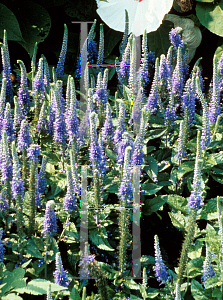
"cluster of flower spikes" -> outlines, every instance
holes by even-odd
[[[45,214],[44,222],[43,225],[43,229],[42,233],[44,236],[48,235],[53,236],[53,234],[57,232],[57,220],[54,208],[55,207],[55,203],[53,200],[49,200],[46,205]]]
[[[69,283],[67,273],[64,269],[62,262],[61,256],[59,252],[57,252],[56,255],[55,261],[56,269],[54,273],[53,272],[55,283],[57,284],[64,287],[68,287]]]
[[[211,264],[211,258],[212,256],[210,251],[207,245],[206,246],[206,255],[205,259],[203,263],[203,277],[202,275],[201,279],[204,285],[206,281],[209,278],[214,276],[215,274],[214,270]]]
[[[155,271],[155,275],[157,279],[157,280],[161,282],[160,285],[164,283],[170,279],[170,276],[168,276],[168,272],[166,267],[163,261],[159,245],[159,240],[157,235],[154,236],[154,240],[155,258],[155,267],[153,267],[154,271]]]

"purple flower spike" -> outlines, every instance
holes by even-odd
[[[6,131],[9,143],[11,143],[15,138],[15,131],[13,125],[13,121],[11,113],[11,107],[10,103],[7,103],[6,105],[5,114],[4,112],[4,117],[2,125],[3,125],[2,128],[3,131]]]
[[[55,260],[56,268],[56,269],[54,273],[53,272],[54,276],[55,283],[59,285],[64,287],[68,287],[69,285],[67,274],[67,273],[64,269],[61,258],[59,251],[58,253],[57,251]]]
[[[18,90],[18,100],[20,108],[23,114],[27,114],[27,113],[29,109],[30,102],[30,98],[28,89],[27,76],[27,72],[24,63],[20,60],[19,60],[16,62],[20,65],[21,75],[21,79],[20,86]]]
[[[64,74],[64,65],[66,57],[67,48],[68,38],[68,30],[66,24],[64,24],[64,33],[62,47],[59,58],[56,70],[56,74],[58,77],[62,77]]]
[[[156,264],[155,262],[155,267],[153,267],[155,274],[157,278],[157,280],[161,282],[160,285],[163,283],[165,283],[169,278],[166,266],[165,265],[163,262],[163,261],[159,245],[159,240],[157,235],[154,236],[155,243],[154,244],[155,254],[155,258]]]
[[[75,194],[74,189],[73,181],[72,177],[71,168],[70,166],[67,166],[67,192],[64,201],[64,210],[69,211],[69,213],[72,213],[77,207]]]
[[[45,215],[44,224],[43,223],[44,227],[42,233],[43,235],[47,235],[48,234],[51,236],[55,233],[57,232],[57,221],[55,211],[54,212],[55,203],[53,200],[49,200],[46,205]]]
[[[6,210],[7,210],[9,206],[8,205],[8,200],[6,199],[7,197],[7,193],[6,189],[3,189],[0,193],[0,212],[2,213]]]
[[[18,136],[18,146],[17,148],[20,153],[23,150],[21,149],[25,149],[27,150],[31,144],[31,141],[29,129],[29,125],[27,121],[25,120],[23,120],[21,124],[21,127]]]
[[[0,262],[3,263],[4,257],[4,249],[2,241],[3,230],[1,228],[0,230]]]
[[[10,155],[9,148],[8,144],[7,135],[5,131],[4,130],[2,134],[1,147],[1,171],[2,179],[1,177],[2,183],[5,183],[8,179],[10,180],[12,176],[12,161]]]
[[[23,182],[21,176],[20,169],[20,165],[18,155],[16,151],[15,141],[14,143],[13,141],[12,145],[12,149],[13,165],[13,169],[12,186],[13,197],[15,200],[17,196],[20,195],[23,197],[24,197],[24,189]]]
[[[35,164],[36,163],[38,163],[40,154],[40,149],[41,149],[39,145],[35,144],[31,144],[29,148],[28,149],[27,153],[27,157],[31,159],[29,160]]]
[[[182,28],[181,27],[177,27],[175,28],[174,28],[170,31],[169,35],[171,44],[173,45],[174,49],[177,49],[178,47],[183,48],[184,46],[184,42],[181,38],[180,33],[182,30]]]

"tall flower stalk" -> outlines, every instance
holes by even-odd
[[[30,164],[30,168],[29,189],[29,197],[30,207],[29,228],[29,237],[31,237],[35,232],[35,225],[36,207],[39,203],[39,198],[38,177],[38,164],[39,160],[38,158],[40,154],[40,147],[39,145],[31,144],[27,152],[27,157],[29,158]]]
[[[23,233],[23,206],[24,188],[23,183],[20,172],[20,165],[18,155],[17,155],[15,142],[13,142],[12,144],[12,148],[13,168],[12,187],[13,198],[16,200],[16,204],[17,226],[17,230],[20,240],[21,240]]]
[[[184,272],[185,272],[187,262],[188,258],[189,247],[193,241],[193,239],[195,231],[195,227],[197,214],[197,210],[202,206],[201,203],[201,188],[200,183],[201,173],[201,144],[200,131],[198,131],[197,138],[197,150],[195,164],[195,168],[193,186],[193,190],[191,195],[188,201],[188,205],[190,208],[190,214],[188,224],[186,228],[187,233],[185,239],[183,243],[182,249],[180,257],[179,266],[177,275],[176,286],[176,295],[175,293],[176,298],[174,299],[179,299],[180,289],[181,284]]]
[[[68,25],[64,24],[64,33],[62,46],[59,58],[56,69],[56,73],[57,77],[62,77],[64,74],[64,65],[66,57],[67,48],[68,38],[68,31],[67,26]]]
[[[119,226],[120,239],[119,252],[119,264],[120,272],[123,273],[125,269],[126,263],[126,259],[127,243],[129,236],[128,228],[129,218],[129,211],[127,208],[131,202],[133,197],[133,190],[131,180],[130,154],[130,152],[132,148],[129,145],[125,150],[125,156],[124,161],[123,174],[118,196],[119,196],[120,200],[120,207],[121,213],[120,211]]]

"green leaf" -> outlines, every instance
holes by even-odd
[[[145,193],[143,194],[147,195],[151,195],[155,194],[161,189],[162,189],[163,186],[160,186],[156,184],[152,183],[143,183],[145,184],[141,184],[142,191],[143,190],[145,190]]]
[[[201,284],[197,281],[193,279],[192,278],[191,285],[191,293],[194,298],[194,299],[199,300],[208,300],[209,298],[205,296],[205,291]]]
[[[45,8],[38,4],[29,0],[23,0],[25,1],[20,1],[17,7],[18,13],[17,17],[18,17],[21,30],[23,38],[24,38],[24,42],[19,43],[26,49],[30,56],[32,56],[35,43],[43,42],[48,35],[50,31],[51,25],[51,19],[49,14]],[[62,42],[62,36],[61,39]]]
[[[197,2],[196,5],[196,14],[201,24],[213,33],[220,36],[223,36],[223,24],[222,20],[223,16],[223,0],[218,1],[220,2],[212,3],[205,3]]]
[[[188,257],[193,260],[196,261],[197,258],[198,260],[201,256],[203,244],[203,242],[202,242],[198,240],[197,240],[195,244],[195,245],[190,247],[190,250],[188,254]]]
[[[112,161],[116,163],[117,158],[117,154],[113,151],[109,149],[105,148],[105,153]]]
[[[183,207],[187,204],[187,200],[183,197],[178,195],[169,195],[164,198],[168,205],[169,204],[172,208],[185,212],[188,210]]]
[[[161,206],[165,203],[165,201],[162,196],[158,196],[152,199],[148,199],[145,201],[145,205],[143,207],[143,214],[146,215],[150,215],[154,212],[158,211]]]
[[[180,211],[176,213],[172,212],[168,212],[169,215],[171,219],[172,225],[181,230],[185,230],[186,224],[186,220],[184,215],[183,215]]]
[[[16,292],[18,292],[22,294],[25,293],[35,295],[42,295],[47,293],[47,290],[50,283],[51,286],[51,291],[54,292],[58,292],[64,290],[66,290],[66,288],[58,285],[58,284],[53,283],[44,279],[34,279],[29,282],[25,288],[20,289],[16,289]]]
[[[187,266],[187,270],[189,278],[193,278],[197,276],[201,276],[202,269],[203,265],[203,260],[200,256],[200,258],[192,259],[192,260],[188,262]]]
[[[15,290],[17,288],[21,288],[25,286],[26,286],[26,279],[23,278],[25,274],[25,270],[22,268],[19,267],[15,269],[14,268],[13,272],[7,271],[5,272],[5,276],[2,282],[2,284],[6,284],[5,286],[1,288],[1,293],[0,295],[4,295],[7,292],[13,289]]]
[[[222,297],[222,293],[220,289],[214,289],[212,292],[212,297],[222,298],[220,297]]]
[[[76,286],[74,286],[70,293],[69,300],[81,300],[81,298],[78,292],[78,287]]]
[[[13,293],[11,293],[6,296],[4,296],[0,299],[5,300],[23,300],[21,297]]]
[[[59,156],[51,151],[47,150],[45,151],[40,152],[47,157],[47,166],[49,162],[50,164],[54,165],[58,165],[58,163],[60,160]]]
[[[141,263],[146,265],[151,264],[155,264],[155,258],[152,256],[146,255],[142,255],[140,259],[140,261]]]
[[[42,255],[38,248],[33,244],[33,242],[29,239],[27,243],[27,245],[25,249],[24,248],[25,253],[26,253],[32,256],[33,257],[41,259],[43,259]]]
[[[139,290],[139,285],[132,279],[128,280],[125,280],[124,283],[125,286],[130,289]]]
[[[177,172],[177,176],[178,180],[182,178],[186,174],[193,171],[194,170],[195,162],[193,161],[189,161],[182,163],[180,166],[180,167]]]
[[[4,29],[7,31],[7,39],[9,40],[18,41],[22,41],[23,39],[18,21],[16,17],[11,10],[8,9],[5,5],[0,3],[0,21],[1,19],[0,26],[0,38],[3,39]]]
[[[114,48],[121,40],[123,36],[123,33],[111,29],[105,34],[104,41],[104,46],[105,44],[104,51],[104,56],[105,58],[109,56]]]
[[[89,234],[89,237],[94,244],[100,249],[108,251],[113,251],[115,250],[111,247],[106,238],[101,231],[98,231],[98,229],[93,229],[95,230],[91,230]]]
[[[170,30],[174,27],[172,22],[166,20],[165,19],[157,30],[149,33],[147,35],[148,46],[150,51],[155,52],[155,57],[159,57],[162,54],[166,54],[171,44],[170,45],[169,34]]]

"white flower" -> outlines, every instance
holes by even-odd
[[[106,24],[111,28],[117,31],[124,32],[125,26],[125,8],[128,12],[129,18],[129,32],[131,32],[136,36],[142,35],[146,27],[147,33],[154,31],[159,27],[162,22],[164,15],[169,12],[173,4],[173,0],[110,0],[104,1],[96,0],[98,6],[97,13]]]

